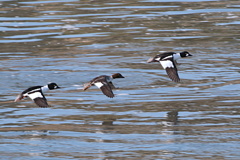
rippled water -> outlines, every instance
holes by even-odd
[[[238,0],[170,0],[98,1],[61,0],[45,1],[27,1],[1,0],[0,5],[0,34],[1,84],[0,88],[1,104],[0,151],[1,159],[134,159],[236,159],[240,158],[239,131],[240,126],[239,73],[239,42],[240,6]],[[170,81],[162,67],[156,63],[145,63],[148,58],[164,51],[178,51],[188,50],[194,56],[179,60],[179,74],[182,81],[179,85]],[[52,108],[38,108],[30,99],[17,103],[12,102],[17,95],[30,86],[47,84],[49,82],[56,82],[63,89],[49,92],[46,96]],[[127,78],[115,80],[115,85],[120,88],[114,90],[116,97],[112,99],[105,96],[95,86],[83,93],[82,88],[84,83],[99,75],[108,74],[119,72]]]

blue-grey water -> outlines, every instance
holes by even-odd
[[[50,0],[29,1],[23,0],[0,0],[0,67],[1,71],[0,88],[0,159],[35,160],[54,159],[58,160],[73,159],[114,159],[121,160],[125,159],[198,160],[238,160],[240,156],[240,96],[239,62],[240,56],[239,48],[240,38],[240,9],[239,0],[146,0],[118,1]],[[164,51],[183,51],[188,51],[194,56],[179,60],[178,68],[181,81],[180,85],[172,82],[158,63],[146,63],[148,58]],[[17,103],[13,102],[16,96],[28,87],[38,85],[44,85],[50,82],[55,82],[63,89],[51,91],[45,94],[52,108],[38,108],[29,98]],[[119,71],[126,78],[113,81],[117,88],[114,92],[116,96],[112,99],[103,95],[99,89],[93,87],[86,91],[82,90],[84,83],[99,75],[105,74],[110,75]]]

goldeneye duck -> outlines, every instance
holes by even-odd
[[[177,61],[175,60],[182,58],[192,56],[189,52],[185,51],[179,53],[171,52],[165,52],[161,54],[156,55],[156,56],[151,58],[147,61],[148,63],[155,62],[159,62],[166,71],[170,79],[175,82],[180,82],[180,77],[179,79],[178,71],[176,65],[177,65]]]
[[[20,101],[21,100],[26,97],[28,97],[32,99],[39,107],[44,108],[50,107],[47,102],[47,100],[44,95],[43,93],[47,91],[56,89],[61,88],[55,83],[50,83],[50,84],[43,86],[34,86],[30,87],[22,92],[20,95],[18,95],[14,102]]]
[[[114,80],[112,79],[121,78],[126,78],[124,77],[119,73],[116,73],[110,76],[104,75],[102,75],[97,77],[93,79],[89,82],[84,84],[84,88],[83,89],[84,91],[91,87],[93,85],[94,85],[101,89],[102,93],[106,95],[108,97],[113,98],[114,96],[113,91],[112,93],[112,89],[115,89],[115,87],[112,82]]]

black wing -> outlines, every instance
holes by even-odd
[[[116,88],[111,81],[110,83],[109,81],[109,84],[111,88],[112,89],[116,89]]]
[[[39,107],[44,108],[50,107],[47,102],[46,98],[45,97],[43,98],[35,98],[34,101]]]
[[[178,83],[179,81],[180,83],[180,80],[177,70],[176,66],[175,68],[167,68],[165,69],[168,75],[171,80]]]
[[[102,86],[100,88],[103,94],[104,94],[108,97],[113,98],[114,96],[113,91],[112,93],[112,88],[113,84],[108,84],[112,82],[107,82],[107,76],[103,75],[101,76],[100,76],[94,79],[94,83],[100,83]]]
[[[91,81],[90,81],[88,85],[86,85],[85,89],[86,87],[86,89],[90,87],[87,87],[91,85],[90,84],[92,85],[93,84],[99,88],[101,89],[102,93],[106,95],[108,97],[113,98],[114,96],[113,92],[112,91],[112,87],[115,87],[111,84],[109,84],[108,80],[107,82],[107,77],[106,75],[102,75],[100,76],[95,78]]]
[[[114,95],[112,91],[111,86],[106,82],[102,82],[103,84],[102,88],[101,86],[100,88],[103,93],[104,94],[109,97],[112,98],[114,97]]]

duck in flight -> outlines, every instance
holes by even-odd
[[[93,85],[94,85],[101,89],[102,93],[106,95],[108,97],[113,98],[114,96],[112,89],[115,89],[115,87],[112,82],[114,80],[112,79],[120,78],[124,78],[120,73],[116,73],[112,75],[111,76],[103,75],[97,77],[93,79],[89,82],[85,84],[84,85],[83,91],[84,89],[84,91],[91,87]]]
[[[60,87],[55,83],[50,83],[50,84],[43,86],[34,86],[30,87],[22,92],[23,93],[19,94],[15,100],[15,102],[17,102],[25,98],[26,97],[28,97],[32,99],[39,107],[44,108],[50,107],[47,102],[47,100],[44,95],[43,93],[50,90],[59,89]]]
[[[176,60],[178,59],[187,57],[192,56],[189,52],[185,51],[179,53],[171,52],[165,52],[161,54],[156,55],[156,56],[151,58],[147,61],[148,63],[155,62],[159,62],[166,71],[170,79],[175,82],[180,82],[180,77],[179,79],[178,71],[176,65],[177,65],[177,61]]]

